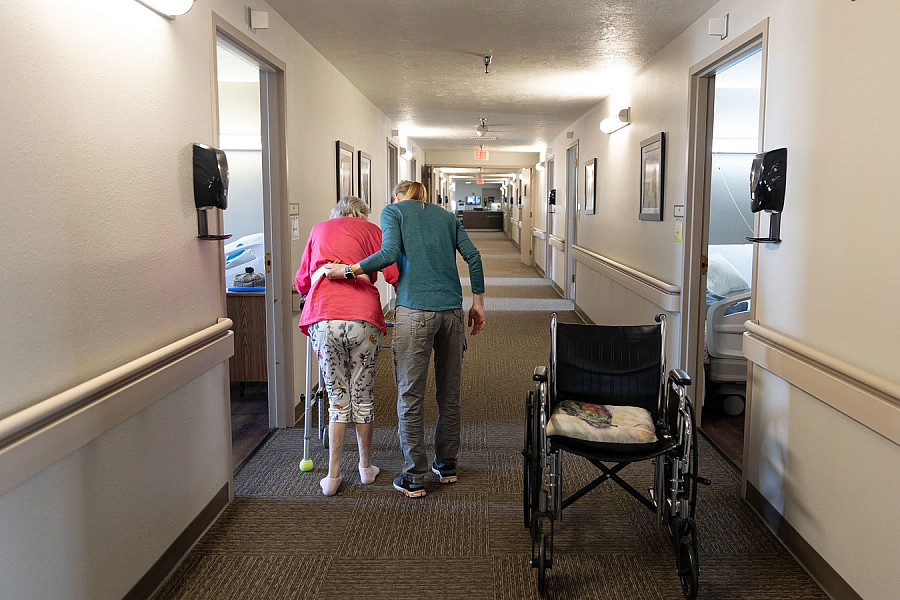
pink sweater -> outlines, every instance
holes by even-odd
[[[312,275],[325,263],[339,261],[345,264],[354,264],[381,249],[382,233],[378,227],[365,219],[352,217],[339,217],[319,223],[312,228],[295,281],[296,288],[300,294],[307,296],[300,320],[300,329],[308,336],[308,325],[324,320],[360,320],[369,322],[386,331],[379,293],[374,284],[377,280],[377,272],[369,274],[371,283],[363,278],[348,280],[330,280],[323,275],[317,283],[311,280]],[[395,284],[398,277],[397,265],[391,265],[382,271],[387,283]]]

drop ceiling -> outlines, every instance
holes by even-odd
[[[270,6],[424,150],[475,148],[482,142],[488,150],[537,151],[610,93],[715,4],[717,0],[569,0],[562,2],[527,0],[326,0],[267,0]],[[485,118],[493,141],[472,140],[481,118]],[[484,55],[493,56],[485,74]]]

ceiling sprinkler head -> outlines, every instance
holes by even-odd
[[[484,55],[483,60],[485,68],[485,74],[489,73],[488,68],[492,61],[492,55]]]

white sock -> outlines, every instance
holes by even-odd
[[[320,484],[322,491],[325,496],[331,496],[336,494],[340,485],[342,480],[341,476],[334,478],[327,477],[320,479]]]
[[[368,466],[370,467],[365,468],[360,465],[359,470],[360,475],[362,484],[366,485],[372,483],[375,479],[380,471],[379,467],[372,465]]]

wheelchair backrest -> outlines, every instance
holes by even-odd
[[[563,400],[573,400],[605,405],[636,406],[646,409],[656,421],[657,417],[661,385],[662,335],[660,325],[615,326],[556,323],[555,334],[556,361],[552,355],[553,405]]]

